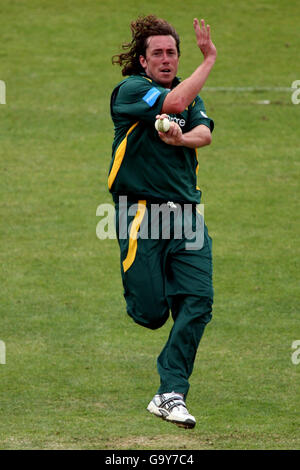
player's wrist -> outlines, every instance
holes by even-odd
[[[217,56],[216,52],[213,52],[208,55],[204,57],[203,64],[205,64],[211,67],[213,66],[216,60],[216,56]]]
[[[179,140],[179,144],[177,145],[182,146],[186,146],[187,142],[186,137],[184,133],[182,133]]]

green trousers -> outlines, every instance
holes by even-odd
[[[211,319],[213,299],[212,272],[212,243],[202,217],[197,211],[196,206],[170,203],[159,204],[143,200],[133,201],[124,200],[116,204],[116,226],[121,255],[121,272],[128,315],[138,324],[151,329],[157,329],[165,323],[171,313],[174,322],[167,342],[157,360],[157,366],[160,377],[160,386],[157,393],[177,392],[187,395],[189,388],[189,378],[192,372],[197,350],[206,325]]]

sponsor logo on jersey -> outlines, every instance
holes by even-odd
[[[180,127],[184,127],[186,123],[186,120],[182,118],[179,118],[170,116],[169,119],[169,120],[177,123]]]
[[[157,88],[153,87],[146,93],[146,94],[142,99],[151,107],[153,106],[161,93]]]

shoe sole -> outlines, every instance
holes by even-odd
[[[164,410],[160,410],[160,408],[158,407],[151,401],[148,406],[147,409],[150,413],[157,417],[162,419],[167,422],[172,423],[179,427],[186,429],[191,429],[195,427],[196,423],[196,422],[190,419],[189,418],[184,421],[180,421],[172,419],[168,419],[168,415],[165,415],[162,413],[166,411]]]

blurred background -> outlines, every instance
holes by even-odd
[[[292,83],[300,78],[299,55],[300,46],[299,27],[300,14],[297,2],[284,0],[235,0],[226,3],[216,0],[202,4],[191,0],[140,1],[88,0],[0,0],[1,27],[0,78],[6,85],[5,104],[0,103],[1,224],[0,283],[0,340],[5,344],[5,357],[0,365],[0,448],[9,449],[299,449],[299,366],[292,359],[294,341],[299,340],[299,126],[300,106],[292,102]],[[100,204],[112,202],[107,186],[113,131],[109,107],[111,90],[122,78],[120,68],[111,64],[111,56],[120,52],[122,43],[131,40],[129,23],[139,16],[152,13],[164,18],[174,25],[181,38],[180,78],[185,79],[202,61],[192,26],[194,16],[211,24],[212,36],[218,51],[217,61],[201,94],[208,114],[215,122],[212,146],[199,150],[199,185],[202,189],[206,223],[213,238],[215,300],[212,322],[208,326],[199,348],[188,399],[189,410],[198,418],[197,427],[188,433],[150,416],[145,408],[158,387],[156,358],[165,342],[172,324],[171,320],[160,330],[153,332],[137,326],[126,315],[119,266],[119,250],[116,240],[99,240],[96,235],[96,209]]]

